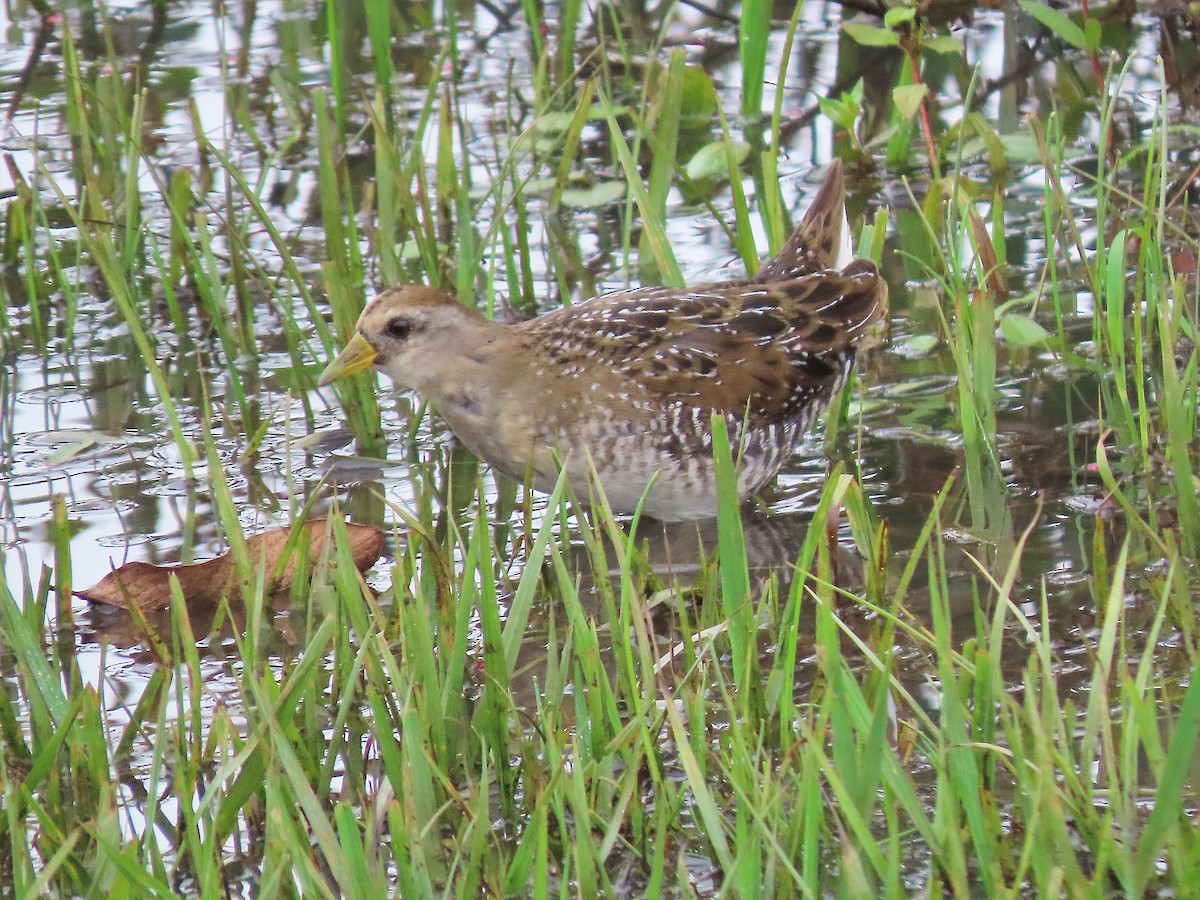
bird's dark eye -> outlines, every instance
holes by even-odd
[[[387,326],[387,332],[390,337],[399,340],[404,340],[408,338],[412,330],[412,324],[411,320],[401,317],[390,320]]]

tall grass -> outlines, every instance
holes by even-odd
[[[161,649],[164,664],[121,730],[112,730],[95,691],[77,681],[72,652],[54,653],[46,585],[20,600],[0,591],[0,608],[28,725],[6,727],[6,764],[0,771],[16,888],[78,890],[97,880],[109,890],[168,894],[182,883],[217,891],[228,876],[224,844],[234,831],[261,832],[260,889],[290,881],[320,895],[382,889],[549,892],[561,877],[609,893],[618,868],[641,884],[677,884],[682,856],[712,859],[729,891],[794,896],[829,890],[895,894],[911,884],[902,859],[916,849],[951,892],[1080,889],[1142,891],[1153,885],[1185,890],[1196,837],[1186,811],[1200,694],[1195,678],[1171,700],[1177,717],[1152,700],[1160,676],[1152,649],[1171,602],[1169,579],[1151,605],[1152,631],[1142,636],[1128,627],[1129,542],[1109,567],[1089,699],[1082,709],[1061,702],[1052,632],[1026,615],[1015,592],[1030,528],[995,572],[978,562],[980,589],[964,634],[947,588],[940,502],[930,516],[904,577],[855,597],[837,586],[834,561],[846,553],[827,524],[847,515],[866,570],[886,570],[887,542],[853,478],[830,478],[796,568],[785,580],[747,578],[747,550],[736,505],[723,510],[716,572],[738,607],[676,598],[669,631],[650,631],[653,572],[639,558],[638,545],[598,509],[594,526],[576,519],[599,569],[588,590],[552,538],[555,516],[546,516],[502,620],[491,525],[482,516],[438,536],[413,528],[392,569],[395,594],[382,605],[353,578],[318,561],[302,603],[308,625],[283,668],[261,666],[265,597],[249,592],[235,688],[249,719],[235,726],[224,709],[201,716],[206,678],[186,607],[176,602]],[[896,653],[904,645],[920,651],[938,684],[939,710],[931,715]],[[117,787],[132,776],[146,783],[152,806],[176,811],[143,828],[139,801]],[[1028,658],[1016,692],[1004,690],[1006,646],[1017,643]],[[544,607],[544,641],[525,635],[533,608]],[[1140,810],[1147,777],[1157,800],[1148,819]],[[846,602],[873,608],[877,622],[860,622]],[[756,650],[764,634],[785,636],[773,650]],[[125,771],[131,759],[150,760],[149,768]],[[1119,696],[1127,717],[1110,717]],[[336,525],[333,556],[345,547]]]

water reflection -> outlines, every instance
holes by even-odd
[[[188,192],[199,209],[221,186],[220,166],[194,142],[198,133],[216,139],[252,180],[261,172],[265,196],[309,275],[322,256],[310,85],[326,76],[325,59],[332,54],[342,67],[345,115],[365,119],[365,86],[389,65],[395,74],[389,111],[399,116],[421,109],[426,87],[444,74],[430,6],[404,3],[393,10],[391,52],[383,58],[372,49],[364,10],[348,9],[330,55],[322,15],[305,3],[247,3],[214,20],[204,9],[153,7],[99,18],[91,6],[66,23],[16,15],[9,21],[0,66],[11,78],[2,100],[14,110],[6,129],[3,188],[10,192],[38,172],[29,149],[37,133],[46,166],[84,181],[80,158],[47,131],[63,132],[69,114],[61,80],[62,28],[72,35],[91,96],[115,103],[110,114],[128,117],[136,91],[118,90],[119,84],[145,86],[142,141],[148,164],[137,176],[148,208],[180,172],[189,172]],[[58,310],[49,297],[62,283],[30,281],[9,265],[2,281],[14,327],[8,345],[28,348],[0,377],[4,419],[6,529],[46,517],[49,493],[66,489],[79,516],[109,519],[94,530],[105,543],[118,533],[154,552],[192,554],[179,522],[210,515],[202,501],[179,516],[163,508],[161,496],[187,492],[131,335],[112,320],[107,299],[86,281],[76,309]],[[181,283],[170,285],[173,301],[190,314],[177,345],[168,309],[156,309],[168,387],[193,433],[210,422],[226,439],[235,490],[267,522],[279,515],[288,475],[238,456],[246,435],[267,426],[266,448],[278,453],[287,440],[267,417],[293,363],[279,318],[260,309],[255,359],[225,360],[204,295]],[[945,348],[935,347],[913,357],[900,339],[872,365],[870,389],[889,404],[866,415],[874,494],[886,506],[932,495],[962,460],[953,428],[952,391]],[[816,115],[815,98],[848,89],[862,77],[866,115],[859,141],[884,134],[898,53],[866,49],[835,29],[845,12],[835,3],[806,6],[783,100],[785,201],[798,211],[810,190],[807,159],[828,152],[828,123]],[[1056,374],[1053,360],[1011,357],[1002,362],[1014,375],[1013,418],[1001,411],[1001,497],[1030,488],[1070,497],[1088,453],[1076,429],[1094,417],[1095,384],[1077,370]],[[954,127],[966,65],[980,64],[979,92],[969,100],[1003,133],[1017,128],[1019,111],[1056,95],[1062,74],[1053,57],[1054,42],[1009,7],[996,10],[956,9],[968,56],[933,58],[925,79],[943,101],[944,127]],[[612,208],[585,214],[564,209],[529,217],[533,240],[548,249],[557,276],[537,298],[541,306],[602,290],[622,281],[623,222]],[[899,184],[885,187],[897,221],[885,259],[894,290],[897,337],[937,334],[938,291],[923,290],[934,254]],[[476,55],[460,55],[461,92],[484,99],[507,84],[512,71],[527,77],[529,39],[517,6],[458,6],[455,13],[478,34]],[[1190,17],[1169,15],[1141,33],[1115,18],[1105,22],[1105,46],[1157,48],[1168,54],[1168,75],[1183,91],[1194,33]],[[718,87],[735,82],[736,48],[721,14],[708,19],[690,8],[673,26],[682,36],[704,28],[709,38],[694,45],[689,62],[716,75]],[[667,226],[696,277],[724,274],[728,254],[715,264],[706,246],[725,239],[706,212],[681,209]],[[111,438],[38,476],[51,454],[27,443],[26,434],[91,430]],[[468,145],[481,160],[501,134],[527,125],[529,108],[468,122]],[[1017,228],[1005,240],[1009,280],[1017,290],[1044,251]],[[632,47],[651,48],[664,8],[620,17]],[[1038,220],[1042,205],[1037,181],[1019,186],[1008,201],[1008,221]],[[369,152],[357,152],[349,171],[355,206],[367,196],[374,174]],[[586,59],[613,20],[599,9],[586,22],[580,46]],[[119,141],[91,174],[114,190],[122,176]],[[269,259],[271,245],[252,235],[222,250],[225,266],[246,252]],[[317,432],[338,422],[339,412],[304,398],[303,419]],[[605,128],[584,131],[585,158],[598,162],[612,155]],[[221,393],[231,364],[245,383],[248,403],[235,406]],[[1067,456],[1042,452],[1037,435],[1062,434]],[[299,477],[319,473],[326,449],[315,446]],[[409,431],[400,411],[387,422],[393,439]],[[382,485],[402,502],[408,495],[389,474]],[[184,248],[150,236],[149,247],[185,253]],[[405,462],[404,440],[391,441],[393,461]],[[749,172],[761,191],[763,173],[752,153]],[[236,305],[256,305],[251,283]],[[29,541],[36,567],[46,550]],[[62,228],[63,249],[72,249],[71,228]],[[686,136],[684,152],[705,136]],[[870,199],[860,190],[856,215]],[[33,348],[50,354],[39,365]],[[23,491],[31,478],[45,485]]]

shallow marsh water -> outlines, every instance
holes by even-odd
[[[381,394],[386,461],[358,457],[333,392],[306,392],[329,351],[293,277],[300,275],[319,297],[327,257],[312,90],[331,83],[325,7],[294,1],[229,7],[215,18],[208,4],[78,9],[45,24],[19,3],[0,13],[0,105],[10,112],[0,131],[0,204],[13,204],[23,181],[43,196],[48,219],[37,233],[46,246],[6,246],[0,272],[5,330],[0,342],[0,576],[19,597],[54,561],[53,498],[64,497],[74,585],[90,584],[124,561],[185,562],[214,555],[225,547],[203,460],[185,461],[134,338],[96,269],[76,262],[82,246],[53,189],[76,190],[79,144],[70,137],[63,34],[71,33],[89,91],[102,98],[108,81],[144,84],[143,159],[134,180],[155,251],[169,257],[190,252],[172,231],[163,188],[185,184],[212,246],[197,248],[221,274],[240,266],[231,306],[252,309],[254,355],[231,359],[200,296],[166,292],[153,265],[140,274],[147,320],[183,430],[196,447],[201,429],[212,428],[221,466],[247,532],[288,522],[316,491],[319,512],[337,498],[351,515],[391,527],[398,523],[378,495],[400,506],[459,502],[445,488],[450,473],[471,485],[473,463],[411,399]],[[911,200],[926,193],[927,168],[884,165],[855,173],[850,208],[858,220],[888,206],[892,216],[882,263],[893,297],[888,335],[864,357],[838,456],[860,463],[865,490],[887,523],[897,572],[944,490],[944,536],[961,552],[947,566],[955,616],[972,628],[975,558],[1001,561],[1032,522],[1014,594],[1054,635],[1064,690],[1088,691],[1097,602],[1088,578],[1098,526],[1115,551],[1123,533],[1094,465],[1104,370],[1091,343],[1092,296],[1072,272],[1060,274],[1074,303],[1061,327],[1072,342],[1059,350],[999,343],[996,385],[997,465],[967,491],[954,359],[941,324],[945,294],[927,267],[934,257]],[[488,187],[499,179],[514,136],[534,123],[521,87],[531,81],[529,34],[518,9],[484,5],[459,7],[457,69],[443,56],[442,10],[397,6],[395,117],[416,116],[437,80],[452,81],[464,117],[458,159],[478,197],[478,231],[498,241],[490,223],[528,228],[537,299],[544,307],[654,277],[622,253],[623,177],[597,133],[584,132],[585,177],[558,211],[532,192],[527,208],[498,210]],[[1087,63],[1012,5],[957,19],[956,32],[985,89],[976,105],[1009,153],[1004,214],[1006,279],[1015,298],[1046,282],[1045,177],[1022,116],[1057,109],[1068,125],[1066,143],[1084,171],[1094,166],[1100,124],[1067,90]],[[817,111],[817,100],[865,80],[865,108],[886,109],[872,94],[890,90],[899,59],[872,56],[837,30],[845,13],[837,4],[813,2],[803,9],[781,107],[786,125],[778,163],[784,201],[795,217],[806,207],[833,152],[836,127]],[[102,692],[115,730],[156,668],[126,616],[76,603],[76,654],[84,679]],[[780,477],[778,491],[748,523],[752,548],[760,535],[764,566],[786,574],[828,475],[821,434],[812,436]],[[1194,24],[1182,13],[1168,24],[1148,15],[1110,24],[1131,60],[1118,111],[1128,147],[1153,129],[1160,94],[1155,58],[1167,36],[1194,55]],[[672,193],[665,230],[689,282],[739,275],[743,268],[713,212],[729,218],[729,190],[714,186],[697,202]],[[735,29],[728,21],[683,6],[664,33],[712,76],[723,108],[733,117],[740,101]],[[296,266],[284,267],[272,238],[249,217],[229,217],[220,161],[196,141],[205,134],[255,187]],[[372,97],[372,69],[362,21],[339,33],[344,113],[361,126]],[[925,73],[939,103],[942,132],[963,119],[964,70],[949,58]],[[234,641],[205,640],[206,709],[227,700],[226,681],[239,664]],[[351,141],[349,208],[369,208],[374,187],[365,151]],[[964,172],[985,196],[998,183],[983,146],[965,139]],[[1185,679],[1191,665],[1177,633],[1167,628],[1159,651],[1163,680]],[[1081,175],[1070,194],[1084,244],[1095,245],[1094,196]],[[936,704],[924,656],[914,650],[901,680]],[[360,223],[370,292],[385,285],[366,214]],[[1165,96],[1181,129],[1196,118],[1177,90],[1194,72],[1178,74]],[[1023,636],[1014,628],[1004,669],[1020,686]],[[1113,463],[1129,482],[1167,480],[1121,462],[1125,447],[1112,447]],[[554,618],[539,609],[530,628],[529,649],[538,651]],[[290,611],[280,611],[275,623],[281,658],[287,655]],[[402,271],[416,278],[415,250],[392,247]],[[153,790],[137,760],[130,764],[132,790]],[[386,556],[369,579],[381,591],[391,584]],[[487,272],[502,303],[511,272]],[[776,65],[785,40],[780,28],[769,43],[769,60]],[[182,333],[173,326],[174,308],[193,305]],[[1181,168],[1199,161],[1185,146],[1171,161]],[[1055,332],[1054,314],[1043,307],[1036,319]],[[718,136],[705,130],[688,138],[700,146]],[[1163,493],[1150,484],[1145,493],[1167,508]],[[816,652],[805,635],[806,665]],[[1133,592],[1130,607],[1152,599]],[[484,472],[489,503],[497,493]]]
[[[65,495],[74,529],[73,558],[76,584],[90,583],[124,560],[174,561],[212,553],[219,541],[205,503],[203,466],[187,477],[134,343],[92,272],[77,271],[79,294],[67,324],[62,296],[38,297],[39,313],[29,304],[29,273],[17,264],[5,266],[9,329],[3,378],[3,574],[10,582],[33,576],[51,555],[44,531],[53,494]],[[252,22],[210,17],[206,9],[175,8],[157,28],[141,9],[117,10],[92,37],[98,70],[111,66],[103,47],[108,41],[131,79],[141,66],[156,113],[145,129],[155,147],[138,180],[148,193],[175,167],[196,164],[196,128],[211,137],[225,134],[250,180],[262,178],[271,211],[303,271],[318,283],[323,251],[318,223],[314,148],[281,127],[279,109],[267,109],[266,80],[290,78],[289,89],[302,92],[327,77],[319,18],[310,9],[257,4]],[[151,310],[173,396],[190,433],[201,427],[195,413],[208,391],[229,478],[249,530],[287,519],[290,504],[306,498],[331,453],[350,440],[331,392],[285,401],[294,380],[278,313],[267,303],[254,323],[260,354],[251,363],[259,422],[244,422],[222,403],[229,369],[211,335],[176,337],[160,306]],[[905,234],[892,234],[884,260],[893,295],[890,340],[864,361],[861,459],[869,486],[896,528],[924,518],[919,499],[937,493],[960,462],[949,353],[937,339],[936,290],[922,282]],[[1080,479],[1096,391],[1050,353],[1019,350],[1000,362],[999,407],[1011,500],[1050,487],[1084,529],[1094,491]],[[5,129],[6,162],[35,184],[49,176],[67,185],[71,162],[56,34],[37,59],[29,58],[38,20],[9,21],[0,61],[10,87],[31,67],[32,79],[19,98],[11,90],[0,99],[19,102]],[[835,83],[837,7],[811,3],[802,20],[797,55],[808,81],[793,75],[783,108],[799,122],[781,159],[783,187],[792,210],[802,212],[820,177],[819,163],[828,159],[830,122],[812,114],[815,100]],[[523,37],[480,11],[472,29],[486,52],[467,55],[457,87],[478,105],[467,153],[482,160],[477,180],[485,185],[500,121],[496,90],[528,76]],[[675,200],[667,224],[688,281],[735,276],[740,269],[707,210]],[[619,264],[615,217],[585,206],[567,213],[587,257],[579,293],[617,288],[640,276]],[[998,10],[977,14],[965,41],[985,80],[1004,74],[1001,37],[1031,23]],[[406,402],[392,402],[382,380],[389,456],[385,489],[400,502],[411,498],[406,463],[413,461]],[[825,474],[818,438],[813,438],[781,478],[783,498],[770,505],[776,513],[803,513]],[[229,123],[229,91],[260,95],[245,107],[258,129],[296,141],[287,158],[264,171],[247,133]],[[904,224],[907,184],[897,180],[852,185],[854,206],[889,204]],[[1017,231],[1007,242],[1012,282],[1022,288],[1039,267],[1038,248]],[[1043,186],[1033,175],[1010,187],[1009,220],[1038,217]],[[1033,108],[1053,102],[1046,85],[1031,77],[1013,98],[999,91],[984,103],[1000,115],[1008,101]],[[689,47],[699,57],[725,57],[710,71],[732,97],[737,62],[693,39]],[[265,420],[274,413],[258,458],[241,464],[248,427]],[[249,236],[253,266],[268,276],[279,268],[262,236]],[[1054,450],[1065,451],[1070,429],[1080,431],[1078,456],[1046,459],[1038,443],[1053,431]],[[1060,539],[1045,561],[1047,571],[1077,569],[1077,555]],[[528,217],[536,245],[551,260],[553,237],[534,206]],[[416,442],[426,456],[441,452],[444,438],[424,424]],[[69,254],[77,247],[69,226],[50,230]],[[310,327],[306,364],[323,361]],[[13,196],[12,170],[0,172],[0,193]],[[553,305],[558,286],[545,275],[543,303]],[[1030,69],[1046,80],[1054,70],[1052,58]],[[222,68],[236,64],[244,68],[227,87]],[[1130,80],[1131,97],[1155,87]],[[711,36],[717,49],[730,38],[719,29]]]

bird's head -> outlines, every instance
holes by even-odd
[[[317,386],[323,386],[372,367],[378,368],[403,387],[419,388],[422,376],[439,367],[439,359],[458,348],[474,327],[487,322],[479,313],[462,305],[443,291],[419,285],[403,285],[380,294],[367,305],[357,323],[356,332],[347,345],[320,375]]]

